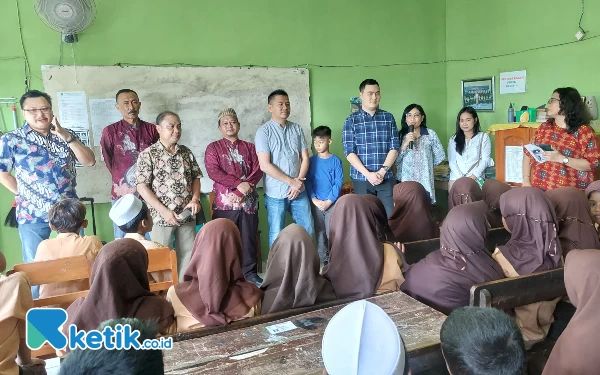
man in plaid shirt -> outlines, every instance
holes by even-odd
[[[389,217],[394,207],[393,198],[393,189],[395,182],[391,168],[398,155],[399,147],[399,135],[394,117],[391,113],[379,109],[380,95],[380,88],[378,82],[373,79],[366,79],[359,86],[362,108],[348,116],[344,124],[342,134],[344,153],[351,165],[350,172],[354,190],[356,194],[371,194],[377,196],[383,203]]]

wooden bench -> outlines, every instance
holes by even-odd
[[[428,254],[437,250],[440,248],[440,241],[439,237],[434,239],[404,243],[406,261],[410,264],[416,263],[427,256]],[[511,237],[510,233],[503,228],[496,228],[489,231],[486,241],[486,249],[492,253],[497,246],[506,244]]]
[[[168,247],[152,249],[147,250],[148,256],[148,272],[171,271],[171,280],[167,281],[152,283],[150,285],[150,291],[154,292],[167,291],[172,285],[176,285],[178,282],[177,259],[175,251],[168,248]]]
[[[13,267],[14,272],[25,272],[32,286],[44,285],[53,283],[74,281],[87,279],[87,287],[89,290],[90,266],[90,262],[84,255],[69,257],[46,261],[18,264]],[[65,304],[74,302],[78,298],[87,296],[88,290],[64,294],[43,298],[34,299],[34,307],[44,307]],[[37,350],[32,350],[31,356],[46,359],[56,357],[56,350],[47,343]]]
[[[567,295],[564,280],[564,269],[562,268],[546,271],[474,285],[470,291],[470,306],[488,307],[506,310],[542,301],[550,300]],[[544,341],[536,344],[527,352],[529,374],[541,374],[554,345],[555,341],[548,336]],[[565,326],[569,321],[563,321]]]
[[[555,299],[566,295],[566,290],[564,280],[564,270],[562,267],[553,270],[538,272],[527,275],[503,279],[475,285],[470,289],[470,306],[491,307],[506,310],[538,302]]]

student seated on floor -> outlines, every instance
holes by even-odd
[[[37,262],[75,256],[83,255],[89,260],[95,260],[102,246],[101,240],[96,236],[80,236],[81,229],[87,227],[88,223],[85,218],[86,214],[86,207],[82,202],[76,199],[69,198],[61,200],[52,206],[48,213],[49,225],[52,230],[58,232],[58,237],[45,240],[40,243],[34,260]],[[41,285],[40,288],[40,298],[44,298],[64,294],[87,290],[89,286],[87,279]],[[63,308],[67,308],[69,304],[66,304]]]
[[[225,325],[231,322],[259,315],[261,310],[260,302],[264,293],[254,284],[245,280],[241,267],[242,255],[242,246],[240,232],[234,223],[227,219],[213,219],[207,223],[197,235],[193,247],[190,263],[184,274],[183,281],[176,285],[169,288],[166,299],[173,304],[178,332],[204,327],[219,326]]]
[[[115,202],[108,213],[111,219],[125,235],[124,237],[138,241],[147,249],[145,250],[167,247],[157,242],[148,240],[144,237],[153,230],[153,220],[149,210],[148,206],[133,194],[127,194]],[[172,281],[171,271],[149,272],[150,283],[168,281]]]
[[[36,358],[31,358],[31,352],[26,343],[25,333],[26,329],[26,312],[33,307],[33,300],[28,279],[23,272],[16,272],[9,276],[0,275],[0,375],[15,375],[20,374],[31,375],[46,374],[44,361]],[[0,273],[6,268],[6,260],[0,251]]]
[[[512,318],[500,310],[491,308],[469,307],[463,307],[453,311],[443,323],[440,333],[441,349],[447,365],[448,370],[451,375],[520,375],[525,374],[526,358],[524,342],[518,326]]]
[[[136,375],[164,375],[164,364],[161,350],[138,350],[134,349],[124,350],[109,350],[104,348],[99,350],[88,350],[76,349],[68,354],[60,366],[60,375],[119,375],[123,374]],[[133,318],[112,319],[101,324],[98,330],[102,331],[106,327],[115,327],[119,324],[130,324],[132,331],[136,330],[140,332],[138,340],[141,344],[145,339],[154,339],[158,334],[159,329],[156,321]]]

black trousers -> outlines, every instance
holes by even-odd
[[[377,196],[382,202],[385,208],[388,218],[392,212],[394,207],[393,194],[393,189],[395,185],[395,180],[392,176],[391,178],[385,179],[381,184],[374,186],[368,181],[352,180],[353,188],[355,193],[360,195],[364,195],[369,194]]]
[[[212,219],[223,218],[233,221],[240,231],[242,243],[242,251],[243,255],[242,264],[242,270],[245,277],[257,274],[257,249],[258,213],[254,214],[249,214],[241,210],[214,210],[213,213]]]

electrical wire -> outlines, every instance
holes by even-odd
[[[585,33],[585,32],[581,25],[584,13],[584,0],[582,0],[581,3],[581,13],[579,22],[578,26],[581,32]]]
[[[75,59],[74,44],[75,43],[71,43],[72,55],[73,63],[75,74],[75,81],[76,85],[78,83],[77,72],[77,68]]]
[[[22,25],[21,21],[20,10],[18,0],[15,0],[19,30],[20,40],[23,53],[24,62],[25,66],[25,84],[26,92],[28,92],[30,88],[30,84],[31,72],[29,62],[26,51],[23,39]]]
[[[385,67],[404,66],[427,65],[458,62],[469,62],[511,56],[533,51],[557,47],[584,42],[600,37],[600,35],[595,35],[589,37],[582,41],[571,41],[549,45],[534,47],[517,51],[479,57],[464,59],[448,59],[432,61],[415,62],[407,63],[396,63],[365,65],[323,65],[311,63],[300,64],[287,67],[300,68],[307,68],[311,67],[322,68],[372,68]],[[213,67],[213,65],[208,65],[184,63],[150,64],[144,64],[124,62],[119,62],[114,64],[114,66],[124,67],[127,66],[152,66],[175,67]],[[262,65],[249,64],[245,65],[236,65],[230,67],[245,68],[259,67],[268,68],[273,68],[276,66],[268,66]],[[286,66],[277,66],[281,68]]]

